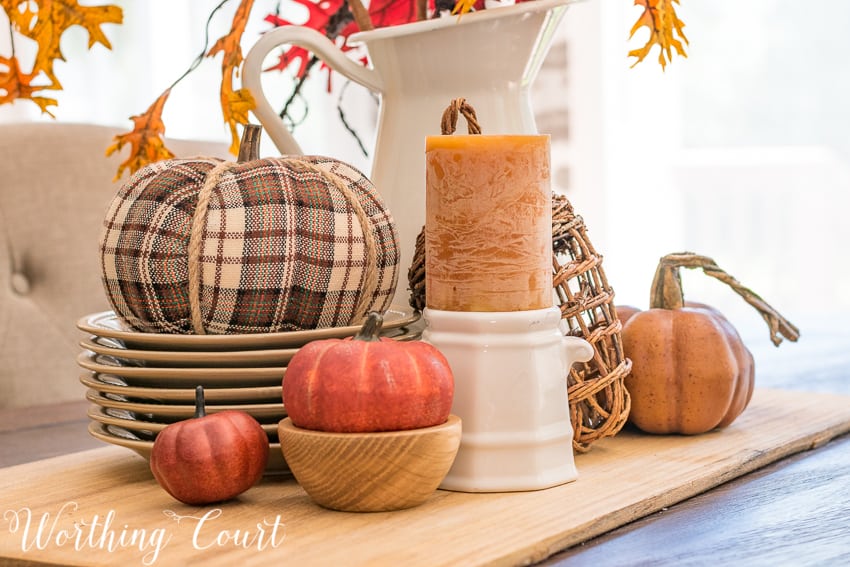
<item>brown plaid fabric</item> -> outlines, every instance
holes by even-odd
[[[368,270],[362,226],[342,192],[324,176],[308,170],[295,171],[281,159],[271,158],[234,165],[225,171],[211,192],[200,256],[200,302],[204,333],[222,334],[291,331],[354,324],[355,311]],[[200,158],[160,161],[138,171],[119,190],[107,212],[100,241],[103,280],[107,296],[117,315],[134,330],[162,333],[193,333],[189,297],[188,247],[195,208],[207,174],[221,162],[216,159]],[[398,278],[399,246],[394,221],[371,182],[358,170],[334,159],[314,156],[297,156],[339,177],[355,196],[369,220],[377,247],[377,285],[368,309],[384,311],[390,305]]]

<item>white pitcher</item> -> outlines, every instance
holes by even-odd
[[[306,27],[284,26],[264,34],[248,53],[243,66],[243,83],[254,95],[257,105],[254,113],[282,154],[301,154],[301,150],[263,93],[261,78],[264,58],[279,45],[290,44],[306,48],[340,73],[380,95],[380,111],[370,178],[382,195],[397,224],[401,245],[401,274],[395,298],[399,304],[408,299],[406,272],[412,261],[416,237],[424,225],[425,185],[424,148],[426,135],[439,135],[442,112],[454,98],[463,97],[475,108],[484,134],[537,134],[529,97],[530,88],[550,47],[553,35],[568,5],[577,0],[533,0],[514,5],[487,9],[457,17],[447,17],[382,28],[353,34],[350,43],[366,45],[372,68],[366,68],[350,59],[322,34]]]

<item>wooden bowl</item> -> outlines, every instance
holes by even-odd
[[[294,426],[288,417],[279,422],[278,430],[282,453],[297,481],[317,504],[330,509],[353,512],[371,512],[396,510],[413,507],[423,503],[435,491],[450,469],[459,447],[461,432],[461,420],[452,414],[444,424],[427,428],[399,431],[368,433],[337,433],[308,430]]]

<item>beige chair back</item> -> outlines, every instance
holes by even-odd
[[[58,123],[0,124],[0,292],[0,407],[21,407],[35,404],[84,399],[85,389],[77,380],[82,370],[75,364],[83,335],[74,325],[81,316],[109,308],[100,279],[98,240],[106,208],[121,183],[113,181],[119,163],[127,154],[105,157],[105,150],[122,129],[93,125]],[[169,140],[166,145],[178,156],[208,155],[228,158],[227,145],[218,143]]]

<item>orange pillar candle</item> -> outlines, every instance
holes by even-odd
[[[426,137],[426,215],[425,238],[426,280],[426,306],[431,309],[451,311],[502,312],[551,308],[554,303],[553,295],[550,172],[550,141],[547,135],[445,135]]]

